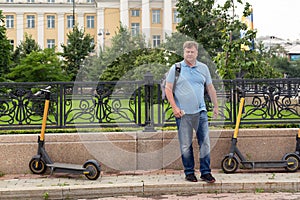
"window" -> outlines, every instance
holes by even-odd
[[[6,28],[14,28],[14,16],[12,15],[7,15],[6,18]]]
[[[174,23],[178,23],[181,22],[181,18],[177,16],[179,15],[179,13],[176,9],[174,12],[173,21]]]
[[[27,3],[34,3],[36,1],[34,0],[27,0]]]
[[[152,23],[156,24],[160,23],[160,10],[153,10],[152,13]]]
[[[27,18],[27,28],[35,28],[35,16],[31,15],[28,15]]]
[[[140,11],[138,10],[131,10],[131,16],[136,17],[140,16]]]
[[[74,3],[74,0],[67,0],[68,3]]]
[[[13,3],[15,1],[11,0],[6,0],[7,3]]]
[[[158,47],[160,44],[160,35],[153,35],[153,47]]]
[[[95,28],[95,21],[94,16],[87,16],[87,28]]]
[[[46,2],[51,3],[55,3],[55,0],[49,0]]]
[[[47,48],[55,48],[55,40],[53,39],[47,39]]]
[[[139,34],[140,24],[138,23],[131,23],[131,32],[132,36],[135,36]]]
[[[73,28],[74,23],[73,16],[74,15],[70,15],[68,16],[67,17],[67,28]]]
[[[51,15],[47,16],[47,28],[55,28],[55,16],[52,15],[50,16]]]
[[[94,3],[94,0],[87,0],[87,3]]]

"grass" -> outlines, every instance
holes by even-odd
[[[70,101],[72,103],[67,105],[65,109],[64,107],[65,112],[70,111],[67,116],[65,120],[68,126],[73,123],[77,124],[86,124],[90,123],[96,126],[97,122],[97,119],[93,119],[89,122],[88,116],[96,115],[88,112],[90,109],[95,110],[94,104],[92,100],[85,100],[84,103],[89,106],[85,107],[80,105],[81,101],[79,99]],[[254,111],[255,107],[248,104],[245,108],[245,113],[251,113],[247,116],[243,115],[246,119],[242,119],[242,123],[239,128],[294,128],[298,127],[298,124],[288,123],[290,124],[267,124],[271,118],[270,116],[265,119],[260,120],[257,116],[261,116],[264,113],[260,110]],[[121,107],[112,105],[117,103],[110,99],[107,104],[111,110],[109,118],[104,118],[101,123],[117,123],[122,120],[125,123],[134,123],[134,115],[131,110],[131,102],[127,99],[121,99],[117,105],[122,105]],[[143,127],[135,128],[107,128],[95,129],[95,131],[112,132],[130,131],[143,130]],[[13,130],[1,131],[1,134],[17,134],[38,133],[41,131],[38,129],[24,130]],[[141,123],[144,124],[145,122],[145,105],[146,104],[142,103],[140,108],[132,108],[136,114],[140,112]],[[67,133],[71,132],[72,133],[77,132],[77,129],[73,128],[56,129],[48,128],[47,131],[49,133],[55,133],[62,132]],[[162,111],[160,105],[154,103],[153,107],[155,123],[158,123],[158,119],[159,113],[162,117]],[[42,120],[42,116],[40,115],[30,115],[31,125],[40,125]],[[282,111],[285,115],[283,119],[292,119],[299,118],[299,116],[292,114],[288,115],[290,114],[286,111]],[[0,116],[0,124],[4,125],[8,125],[6,122],[10,120],[9,116],[2,115],[4,116]],[[60,113],[56,117],[50,113],[48,117],[51,121],[55,122],[60,120]],[[154,127],[158,130],[176,130],[176,128],[174,127],[167,128],[163,127]],[[235,128],[235,124],[230,125],[225,125],[221,128],[229,129]],[[15,121],[10,126],[17,126],[20,120],[10,119]],[[166,116],[170,116],[172,112],[171,109],[167,111]],[[225,119],[229,119],[229,113],[224,113]],[[33,106],[31,101],[28,106],[30,108]],[[226,107],[230,107],[230,103],[226,103]],[[9,103],[9,108],[12,108],[12,103]],[[82,129],[82,131],[89,131],[89,129]],[[84,115],[80,115],[85,112],[89,114]],[[51,109],[61,110],[53,107]],[[264,125],[262,122],[263,120],[266,121]],[[278,117],[273,119],[275,120],[280,118]],[[254,124],[259,121],[260,124]],[[165,107],[169,106],[165,103]],[[210,111],[207,115],[211,115]],[[243,122],[248,123],[243,125]],[[214,128],[219,128],[221,127],[211,127]],[[50,124],[49,120],[47,124]],[[82,109],[78,108],[82,107]]]

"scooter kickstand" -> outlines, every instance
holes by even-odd
[[[50,176],[52,176],[54,172],[54,167],[50,167]]]

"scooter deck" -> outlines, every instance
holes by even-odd
[[[287,167],[288,165],[288,163],[284,160],[275,160],[271,161],[242,161],[241,163],[247,167],[248,168],[280,168]]]
[[[53,163],[51,164],[47,164],[48,167],[63,168],[68,168],[81,169],[85,169],[81,166],[83,165],[70,164],[66,163]]]
[[[53,163],[51,164],[47,164],[47,166],[51,168],[51,172],[52,171],[67,173],[75,173],[82,174],[86,169],[81,165],[72,164],[64,163]]]

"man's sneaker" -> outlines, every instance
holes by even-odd
[[[188,181],[193,182],[197,182],[198,181],[195,175],[194,174],[193,172],[192,174],[190,174],[186,175],[186,178],[184,178]]]
[[[201,175],[201,177],[200,178],[204,181],[208,183],[214,183],[216,181],[215,178],[210,174],[212,173],[208,173],[208,174]]]

